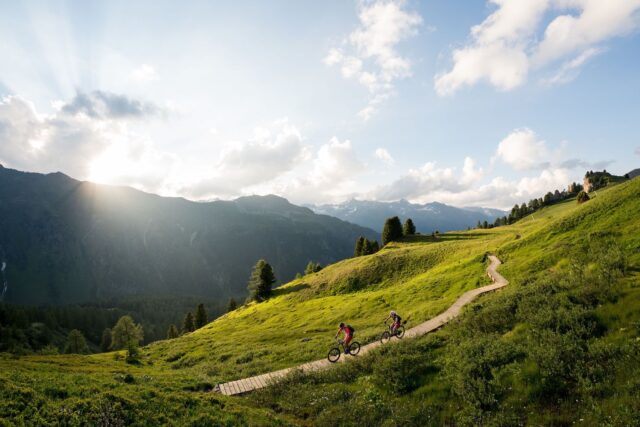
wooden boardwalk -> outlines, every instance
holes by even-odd
[[[493,284],[467,291],[461,296],[445,312],[406,331],[405,337],[417,337],[436,330],[460,314],[462,307],[470,302],[480,294],[492,291],[506,286],[508,282],[502,275],[497,272],[497,267],[502,263],[497,257],[489,255],[490,263],[487,269],[487,273],[492,280]],[[328,368],[332,365],[326,358],[297,366],[238,380],[220,384],[216,387],[216,391],[226,395],[236,395],[245,393],[265,387],[272,383],[276,382],[295,370],[306,372],[315,371]],[[381,344],[379,340],[363,346],[358,356],[365,354]],[[339,362],[343,362],[349,358],[341,357]]]

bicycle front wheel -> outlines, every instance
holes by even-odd
[[[334,363],[338,361],[340,357],[341,353],[340,349],[338,348],[333,348],[329,351],[328,356],[328,360],[332,363]]]
[[[405,330],[404,326],[399,326],[397,330],[396,331],[396,337],[400,339],[404,336],[405,332]]]
[[[359,343],[354,341],[354,342],[351,343],[349,347],[349,354],[352,355],[356,355],[359,353],[360,349],[360,345]]]
[[[381,338],[380,340],[382,344],[386,344],[390,340],[391,336],[389,331],[386,331],[382,333]]]

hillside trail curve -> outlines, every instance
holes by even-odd
[[[409,338],[421,336],[436,330],[460,314],[462,307],[475,299],[478,295],[504,287],[509,283],[501,274],[497,272],[497,267],[501,266],[501,262],[495,255],[489,255],[490,264],[486,269],[487,275],[493,280],[492,284],[465,292],[444,312],[406,331],[405,337]],[[333,364],[326,359],[318,360],[264,374],[219,384],[214,390],[225,395],[240,395],[258,389],[266,387],[284,378],[293,371],[310,372],[329,368]],[[361,347],[358,357],[381,345],[380,341],[375,341]],[[343,362],[349,358],[341,358],[339,362]]]

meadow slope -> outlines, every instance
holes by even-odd
[[[446,233],[436,238],[417,236],[404,242],[391,244],[376,254],[342,261],[280,287],[268,302],[248,304],[213,321],[196,332],[171,340],[158,342],[143,348],[140,364],[128,365],[115,353],[86,356],[0,356],[0,418],[5,422],[47,424],[66,419],[71,426],[87,419],[139,424],[212,425],[316,424],[321,425],[360,423],[379,425],[478,424],[543,423],[547,420],[572,421],[584,405],[587,420],[603,420],[610,413],[599,404],[631,406],[624,421],[637,420],[631,403],[640,389],[639,382],[624,387],[614,380],[599,398],[596,392],[570,413],[565,400],[573,393],[586,394],[587,383],[597,389],[599,378],[569,372],[566,382],[573,387],[549,398],[547,389],[550,375],[543,360],[559,364],[552,354],[530,355],[537,344],[564,349],[565,320],[548,325],[559,312],[576,321],[570,329],[573,345],[590,355],[591,340],[610,350],[597,353],[623,378],[638,372],[618,361],[634,353],[628,347],[638,340],[640,313],[638,270],[640,263],[640,179],[602,191],[583,206],[572,200],[545,208],[513,225],[493,229]],[[325,355],[340,320],[353,324],[362,343],[375,339],[382,330],[382,321],[390,309],[397,309],[412,326],[439,314],[465,291],[490,283],[484,272],[487,253],[496,253],[504,263],[500,271],[513,285],[495,295],[483,296],[454,322],[435,334],[378,350],[358,361],[318,374],[295,377],[273,388],[245,398],[230,398],[210,392],[215,384],[315,360]],[[345,419],[341,411],[343,401],[352,405],[354,418]],[[529,401],[539,415],[522,414]],[[583,366],[589,359],[559,361]],[[536,331],[545,331],[553,326],[554,330],[536,340]],[[591,290],[589,283],[606,285]],[[536,317],[539,310],[549,322]]]

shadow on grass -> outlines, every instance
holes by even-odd
[[[435,236],[429,235],[418,235],[408,236],[404,237],[401,241],[403,243],[425,243],[429,242],[434,243],[446,241],[459,240],[469,240],[476,239],[484,235],[483,233],[473,232],[469,232],[459,233],[453,232],[455,233],[436,234]]]
[[[272,296],[280,296],[295,292],[297,292],[304,289],[310,288],[310,285],[303,283],[294,286],[284,287],[277,288],[272,290]]]

